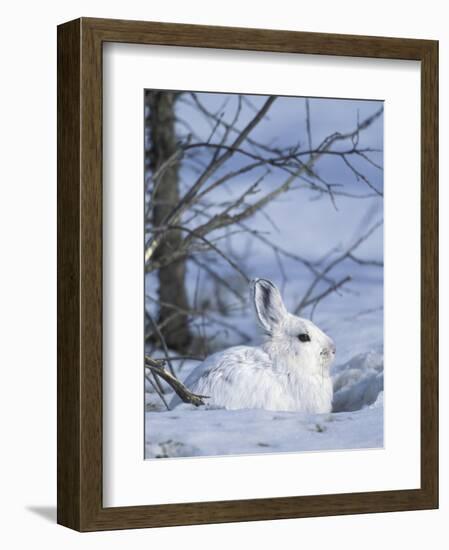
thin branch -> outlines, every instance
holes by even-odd
[[[190,94],[196,106],[203,115],[205,116],[206,120],[210,119],[217,120],[217,115],[211,112],[201,103],[196,94]],[[258,142],[248,136],[245,140],[252,146],[271,153],[276,152],[276,150]],[[220,123],[226,130],[229,133],[233,132],[237,134],[241,134],[241,130],[235,127],[236,121],[232,123],[227,123],[225,120],[221,120]],[[238,96],[242,98],[242,102],[244,102],[251,105],[253,112],[257,113],[258,109],[253,105],[249,102],[246,96]]]
[[[358,239],[342,254],[329,263],[325,269],[321,271],[319,275],[314,279],[300,302],[293,312],[297,315],[305,306],[309,301],[309,299],[318,283],[338,264],[347,259],[352,252],[361,244],[379,227],[383,224],[383,219],[375,224],[363,235]]]
[[[236,271],[249,283],[250,279],[240,268],[234,261],[225,254],[216,246],[208,239],[197,230],[193,230],[189,228],[181,226],[175,225],[170,225],[163,229],[175,229],[189,233],[192,239],[187,238],[184,242],[184,248],[186,248],[190,242],[194,239],[199,239],[226,261]],[[178,250],[170,259],[172,262],[174,258],[178,259],[183,252],[182,250]],[[168,265],[167,262],[164,264],[163,262],[159,262],[153,265],[153,269],[162,267],[163,265]],[[163,228],[157,228],[160,230]]]
[[[202,186],[233,154],[233,150],[228,150],[219,157],[208,165],[206,169],[184,196],[177,206],[172,211],[168,216],[165,222],[168,225],[176,224],[179,220],[184,211],[188,208]],[[263,106],[242,131],[232,144],[232,148],[238,148],[248,135],[264,117],[276,99],[276,96],[270,96],[265,102]],[[148,263],[163,238],[162,234],[154,237],[145,250],[145,263]]]
[[[357,181],[361,180],[367,184],[374,192],[380,196],[383,196],[383,193],[375,187],[363,173],[356,169],[354,165],[349,162],[345,154],[344,154],[340,156],[348,168],[352,171],[355,176]]]
[[[174,370],[171,364],[169,352],[168,347],[160,329],[158,325],[148,311],[145,312],[152,325],[154,330],[156,333],[159,339],[163,349],[164,354],[166,358],[166,361],[172,374],[174,375]]]
[[[311,271],[314,275],[318,275],[319,271],[312,265],[312,263],[301,256],[291,252],[276,244],[263,235],[262,235],[260,231],[254,230],[249,227],[245,224],[240,221],[238,225],[242,227],[257,239],[271,248],[277,252],[289,258],[301,263]]]
[[[180,397],[183,402],[192,404],[197,407],[206,403],[202,400],[209,398],[209,396],[200,395],[192,392],[178,379],[172,374],[164,368],[165,362],[164,360],[156,360],[148,356],[145,356],[145,367],[158,376],[163,379],[166,383],[170,385],[177,395]]]
[[[199,317],[202,315],[208,319],[212,323],[218,324],[226,329],[231,331],[239,335],[245,342],[249,342],[251,338],[248,334],[240,329],[232,323],[229,323],[221,319],[215,317],[209,313],[205,313],[204,309],[198,311],[194,310],[187,310],[173,304],[168,303],[157,299],[147,294],[146,297],[154,302],[164,306],[165,307],[173,309],[185,315],[195,316]]]
[[[359,150],[356,151],[356,154],[363,158],[365,160],[370,164],[376,168],[380,171],[383,171],[383,166],[382,166],[374,161],[363,151],[359,149]]]
[[[194,255],[190,259],[196,264],[209,274],[213,279],[223,286],[230,292],[233,294],[243,303],[247,300],[222,277],[208,266],[207,264],[200,261]]]
[[[192,360],[201,362],[205,360],[205,357],[201,356],[191,355],[183,355],[181,356],[170,356],[170,360],[173,361],[179,361]]]
[[[313,314],[314,310],[320,301],[332,293],[335,292],[345,284],[352,280],[351,276],[347,276],[329,287],[324,291],[316,296],[311,298],[304,303],[303,308],[305,308],[313,304],[313,307],[311,317]]]
[[[145,372],[145,377],[146,379],[151,385],[162,401],[168,411],[170,408],[166,400],[161,388],[159,381],[154,372],[151,372],[151,374],[154,379],[154,380],[146,373]]]
[[[361,259],[357,257],[350,253],[349,255],[348,253],[348,258],[360,265],[368,266],[383,267],[384,265],[383,261]]]
[[[312,150],[312,141],[311,128],[310,109],[309,98],[305,98],[306,118],[306,128],[308,140],[308,145],[310,150]]]

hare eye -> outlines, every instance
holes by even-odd
[[[310,337],[307,333],[303,333],[298,335],[298,339],[302,342],[310,342]]]

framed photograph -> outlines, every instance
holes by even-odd
[[[424,509],[438,507],[438,278],[438,43],[434,41],[82,18],[58,26],[58,523],[80,531],[150,527]]]

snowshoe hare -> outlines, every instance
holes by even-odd
[[[336,349],[333,341],[310,321],[291,314],[287,311],[278,288],[271,281],[264,279],[256,279],[250,284],[251,298],[255,309],[256,317],[266,337],[265,343],[260,347],[238,346],[212,354],[186,378],[185,385],[194,392],[208,397],[207,404],[228,409],[264,409],[276,411],[297,411],[309,413],[327,413],[331,412],[333,392],[329,370],[335,356]],[[175,405],[180,402],[176,395],[171,404]]]

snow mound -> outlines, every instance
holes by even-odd
[[[383,446],[383,354],[373,351],[357,355],[347,362],[334,368],[332,372],[334,387],[334,411],[330,414],[309,414],[294,412],[276,412],[258,409],[227,410],[209,407],[196,407],[183,403],[168,412],[157,400],[157,396],[151,391],[151,387],[146,386],[145,455],[147,459],[249,454],[378,448]],[[183,370],[186,377],[196,365],[193,361]],[[169,402],[172,395],[168,392],[165,399]]]
[[[332,374],[334,388],[333,411],[335,412],[359,410],[376,402],[380,393],[383,392],[384,383],[383,380],[383,354],[373,351],[364,354],[360,354],[354,357],[346,363],[334,368]]]
[[[169,458],[291,452],[326,451],[349,449],[376,448],[383,446],[383,407],[369,407],[354,413],[349,412],[320,415],[310,415],[302,413],[282,412],[275,412],[258,409],[254,410],[245,409],[232,411],[221,409],[209,409],[185,410],[177,417],[171,412],[156,413],[152,412],[146,413],[146,429],[147,441],[152,440],[146,446],[146,458]]]

